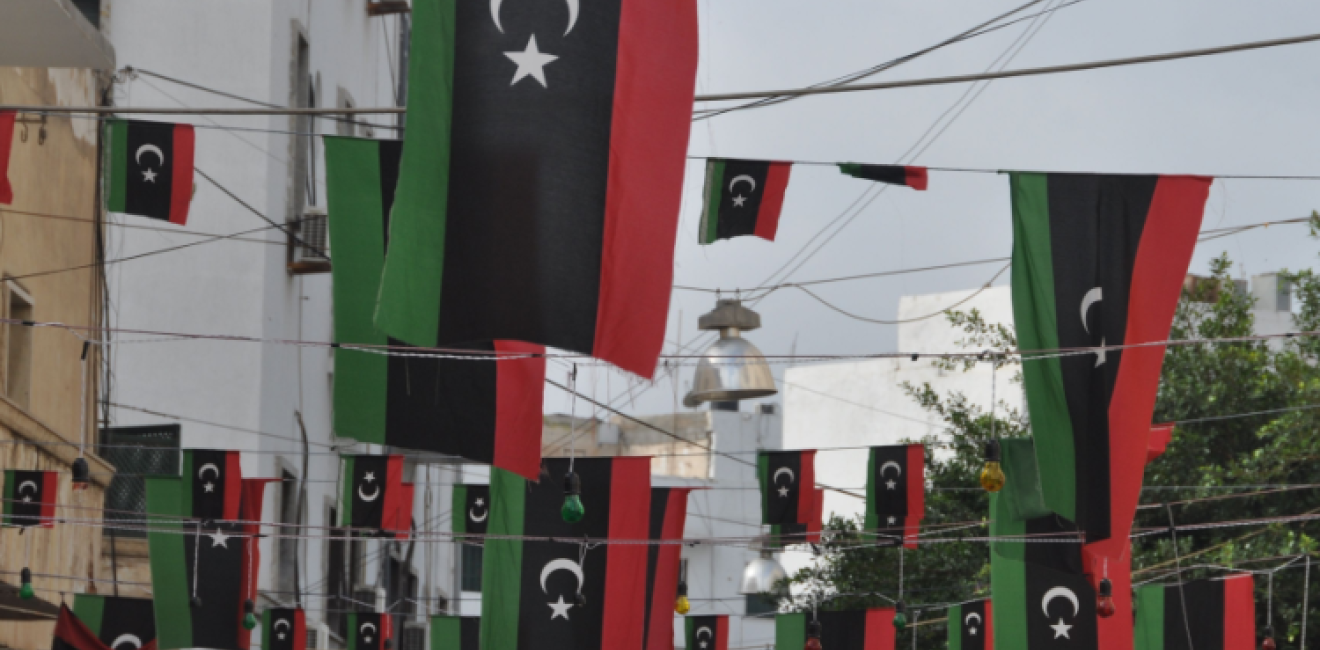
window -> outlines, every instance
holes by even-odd
[[[176,475],[180,470],[180,453],[181,426],[177,424],[105,428],[100,433],[97,454],[117,469],[105,495],[104,518],[109,525],[103,530],[106,536],[145,538],[145,475]]]
[[[294,602],[297,588],[296,579],[298,568],[298,549],[300,531],[299,492],[300,484],[297,478],[288,471],[282,471],[280,487],[280,520],[281,525],[277,548],[278,571],[277,576],[277,589],[280,599],[287,602]]]
[[[29,407],[31,390],[33,327],[17,324],[7,325],[5,393],[10,400],[23,407]],[[34,317],[33,298],[14,281],[6,281],[8,297],[8,315],[9,319],[32,321]]]
[[[480,592],[482,587],[482,575],[483,547],[477,544],[463,543],[461,547],[461,555],[460,559],[461,571],[460,585],[462,591],[469,591]]]
[[[745,596],[745,615],[749,616],[774,613],[778,611],[778,606],[777,601],[774,597],[761,594],[751,594]]]

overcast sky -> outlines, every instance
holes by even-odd
[[[937,137],[913,162],[930,166],[1079,172],[1320,175],[1320,76],[1320,43],[1178,61],[992,82],[968,106],[965,85],[859,92],[809,98],[694,122],[689,149],[692,156],[896,163],[934,123]],[[700,0],[701,52],[697,94],[801,87],[853,72],[931,45],[1022,4],[1024,0],[836,0],[806,4],[795,0]],[[1320,32],[1320,5],[1294,0],[1082,0],[1058,10],[1026,40],[1031,20],[938,51],[871,78],[880,81],[982,72],[1016,44],[1022,47],[1007,68],[1036,67],[1168,52]],[[1010,208],[1006,176],[932,171],[928,192],[891,187],[788,279],[799,281],[1008,256],[1011,251]],[[761,285],[871,185],[842,175],[833,167],[794,166],[775,243],[749,237],[699,247],[696,242],[704,160],[691,160],[688,171],[675,264],[676,284],[731,289]],[[756,305],[764,326],[746,337],[769,354],[844,354],[894,351],[897,328],[847,319],[798,291],[784,289]],[[1306,216],[1320,205],[1320,181],[1220,180],[1214,182],[1203,224],[1206,229]],[[813,289],[841,308],[877,319],[893,319],[900,296],[971,288],[987,282],[1002,266],[993,264],[827,285]],[[1227,251],[1239,276],[1313,266],[1320,248],[1302,224],[1259,229],[1199,245],[1190,271],[1205,273],[1210,258]],[[629,399],[622,396],[627,374],[581,371],[579,389],[613,399],[626,413],[653,414],[673,411],[674,386],[665,380]],[[696,318],[715,304],[711,294],[674,291],[665,353],[696,335]],[[547,390],[546,411],[566,412],[570,405],[562,392]],[[687,390],[693,368],[680,371],[679,398]],[[1072,0],[1045,0],[1020,16]],[[549,374],[562,381],[565,368],[552,363]]]

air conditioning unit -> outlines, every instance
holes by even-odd
[[[288,268],[291,274],[329,273],[331,269],[329,251],[328,215],[322,208],[308,207],[298,220],[289,224],[289,253]]]
[[[353,608],[358,611],[380,612],[384,612],[386,608],[386,590],[382,588],[366,586],[358,586],[353,591]]]
[[[330,634],[330,629],[328,625],[321,623],[308,629],[307,650],[332,650],[333,646]]]
[[[427,650],[427,638],[428,625],[422,622],[406,622],[400,635],[399,643],[395,646],[401,650]]]

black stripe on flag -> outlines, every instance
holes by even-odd
[[[8,524],[16,526],[40,526],[44,523],[42,519],[43,502],[47,499],[45,492],[45,472],[40,471],[16,470],[11,474],[14,482],[13,493],[13,501],[9,504],[9,509],[12,514]],[[31,488],[34,484],[36,489]]]
[[[466,532],[470,534],[483,535],[487,532],[491,504],[490,497],[490,487],[486,485],[466,485],[465,509],[463,515],[466,521]],[[480,540],[472,540],[472,543],[480,543]]]
[[[124,194],[125,213],[169,221],[171,214],[173,184],[175,124],[127,120],[126,151],[114,153],[125,158],[123,163],[126,167]]]
[[[387,483],[389,456],[369,455],[357,455],[353,460],[349,485],[359,487],[352,490],[353,495],[350,526],[355,529],[381,530],[383,526],[388,498],[387,491],[395,487]]]
[[[222,650],[239,650],[238,639],[240,631],[246,634],[237,624],[241,616],[243,596],[241,587],[244,564],[244,540],[241,536],[241,528],[238,524],[221,523],[208,528],[202,527],[199,539],[196,525],[185,525],[183,535],[186,578],[190,593],[195,584],[197,597],[201,600],[201,607],[189,606],[194,647]]]
[[[390,216],[397,188],[403,144],[402,140],[381,140],[378,144],[380,189],[382,200],[382,219],[384,231],[383,243],[388,250]]]
[[[802,453],[797,451],[786,452],[762,452],[764,479],[763,487],[764,493],[763,502],[765,511],[762,524],[799,524],[799,501],[801,497]]]
[[[1179,585],[1169,585],[1164,588],[1164,650],[1233,650],[1225,648],[1225,604],[1224,583],[1220,581],[1194,581]],[[1184,598],[1187,618],[1183,616],[1184,607]],[[1190,645],[1188,637],[1189,628],[1191,634]]]
[[[961,643],[961,650],[985,650],[987,638],[987,627],[991,621],[986,611],[986,600],[964,603],[960,607],[960,621],[950,623],[958,626]]]
[[[388,360],[386,434],[387,444],[406,448],[436,451],[486,463],[494,462],[498,395],[498,363],[434,357],[390,356]],[[492,342],[461,347],[480,353],[493,353],[496,349]],[[391,338],[390,345],[405,345]]]
[[[126,640],[125,635],[130,635],[144,645],[156,639],[155,615],[152,600],[143,598],[111,597],[103,597],[103,603],[100,627],[97,633],[100,640],[113,650],[117,649],[116,642]]]
[[[821,623],[821,647],[829,650],[867,650],[867,611],[821,611],[816,613],[817,620]],[[812,615],[807,613],[808,621]]]
[[[875,506],[877,515],[902,518],[908,516],[908,449],[906,445],[899,445],[872,448],[874,470],[875,474],[869,479],[873,481],[875,497]]]

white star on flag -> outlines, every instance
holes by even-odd
[[[478,506],[484,506],[484,499],[480,498],[475,499],[475,505]]]
[[[522,79],[529,76],[537,80],[544,88],[548,88],[547,82],[544,71],[544,67],[558,58],[557,56],[541,53],[537,47],[536,38],[533,33],[525,50],[521,52],[505,52],[506,57],[515,62],[518,66],[513,79],[510,84],[512,86]]]
[[[886,482],[886,486],[888,490],[895,490],[896,488],[896,482],[891,479]]]
[[[375,481],[374,472],[366,472],[363,480],[369,483]]]
[[[732,201],[734,207],[744,207],[744,204],[747,199],[741,195],[733,197]]]
[[[214,534],[209,535],[213,543],[212,548],[219,547],[227,548],[227,540],[232,537],[225,534],[222,529],[217,529]]]
[[[568,611],[573,605],[573,603],[565,603],[562,595],[559,595],[557,603],[547,603],[552,610],[551,620],[561,616],[567,620],[569,620]]]
[[[204,491],[211,494],[214,490],[214,484],[209,482],[203,485]]]
[[[144,178],[144,182],[149,182],[154,183],[157,175],[152,169],[147,169],[142,172]]]
[[[789,493],[789,489],[786,487],[782,487],[778,489],[780,497],[786,498]]]
[[[1070,639],[1069,631],[1073,626],[1065,624],[1062,618],[1060,618],[1057,624],[1049,626],[1054,632],[1055,634],[1054,638],[1056,639],[1061,637]]]

